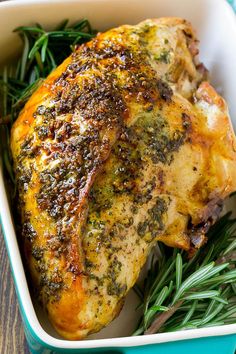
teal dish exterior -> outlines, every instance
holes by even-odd
[[[32,354],[74,353],[89,354],[93,353],[108,354],[151,354],[155,353],[160,354],[184,354],[186,353],[197,354],[201,353],[206,354],[234,354],[236,350],[236,334],[209,337],[197,338],[160,343],[126,347],[105,347],[81,349],[63,348],[59,348],[49,345],[40,339],[31,327],[26,315],[23,307],[19,289],[16,281],[9,250],[9,246],[2,222],[0,217],[5,241],[10,261],[13,276],[21,314],[24,325],[25,333],[30,350]],[[236,0],[227,0],[234,9],[236,12]],[[122,346],[122,338],[119,339]]]

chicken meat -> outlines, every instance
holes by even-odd
[[[22,242],[32,281],[54,327],[65,338],[73,340],[81,339],[103,328],[119,314],[127,293],[136,281],[150,251],[157,241],[192,252],[206,241],[205,232],[218,216],[224,199],[236,189],[236,144],[225,101],[207,81],[207,71],[198,60],[198,42],[191,26],[187,21],[176,18],[163,18],[144,21],[135,26],[125,25],[99,34],[91,41],[78,47],[58,68],[54,70],[29,100],[14,124],[11,134],[11,146],[18,189],[18,198],[22,224]]]

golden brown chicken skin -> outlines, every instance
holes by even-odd
[[[171,18],[144,21],[136,26],[125,25],[98,35],[94,40],[81,46],[51,74],[29,100],[13,127],[11,137],[11,145],[18,187],[22,222],[22,237],[32,279],[52,323],[56,329],[63,337],[74,340],[81,339],[105,326],[118,315],[127,292],[134,284],[151,249],[158,240],[170,246],[189,250],[200,247],[205,240],[205,230],[217,217],[223,199],[236,189],[236,145],[225,102],[206,81],[206,71],[197,59],[197,40],[190,24],[181,19]]]

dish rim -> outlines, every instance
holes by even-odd
[[[31,298],[26,279],[25,271],[23,267],[16,236],[11,215],[10,207],[8,203],[6,191],[3,176],[3,169],[1,163],[0,184],[0,221],[8,254],[15,287],[23,319],[25,323],[30,329],[37,342],[52,348],[69,349],[97,348],[106,347],[125,347],[138,346],[168,342],[205,337],[220,336],[234,334],[236,333],[236,324],[226,325],[199,329],[185,330],[180,332],[153,334],[151,335],[122,337],[102,339],[98,339],[79,341],[70,341],[62,339],[58,339],[47,333],[40,324],[34,309]],[[58,3],[64,3],[64,0],[13,0],[0,3],[0,12],[3,8],[20,7],[27,5],[35,6],[41,4],[47,4],[53,6]],[[235,39],[236,37],[236,17],[232,8],[225,0],[214,0],[215,6],[219,3],[224,6],[226,14],[234,24]],[[82,0],[70,0],[66,3],[78,3]],[[85,0],[88,2],[99,2],[102,0]],[[137,0],[129,0],[134,2]]]

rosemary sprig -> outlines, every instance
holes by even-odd
[[[19,34],[23,42],[23,48],[21,57],[15,66],[15,70],[11,67],[6,68],[0,80],[0,87],[2,99],[2,108],[0,122],[3,123],[7,114],[13,114],[15,118],[19,111],[33,92],[47,75],[70,54],[77,44],[83,43],[93,38],[96,32],[91,27],[87,19],[83,19],[71,27],[67,27],[68,20],[64,21],[52,31],[47,31],[39,25],[32,27],[21,26],[13,30]]]
[[[141,300],[142,316],[138,327],[133,335],[157,333],[158,332],[166,332],[186,329],[220,325],[236,322],[236,299],[235,295],[236,271],[235,267],[236,259],[236,255],[235,251],[236,247],[235,237],[236,233],[236,219],[230,219],[230,213],[227,213],[208,231],[208,242],[201,250],[197,251],[194,257],[190,261],[184,252],[175,250],[170,255],[170,249],[162,245],[161,257],[152,262],[147,278],[142,287],[138,286],[138,293]]]

